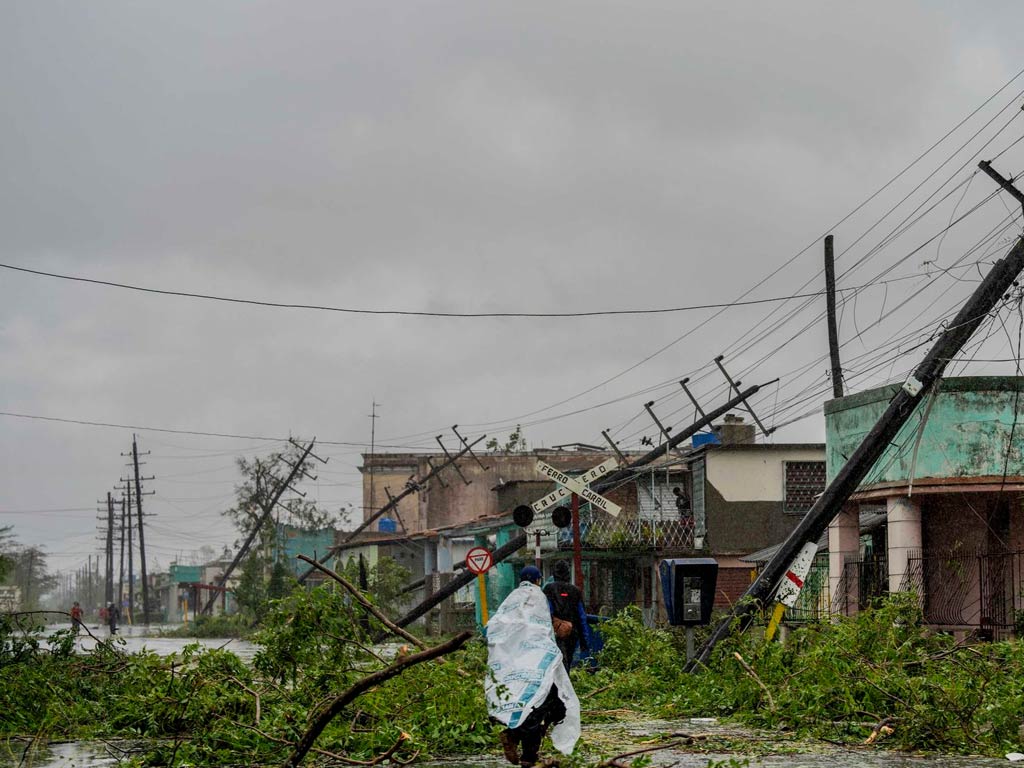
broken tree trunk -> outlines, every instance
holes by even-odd
[[[465,631],[446,642],[418,653],[402,657],[386,668],[366,676],[355,683],[324,706],[314,719],[308,730],[296,744],[294,750],[284,764],[284,768],[296,768],[313,747],[318,737],[334,718],[353,701],[368,690],[396,676],[411,666],[440,657],[462,647],[472,636],[473,632]]]

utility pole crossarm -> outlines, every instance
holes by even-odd
[[[996,263],[890,402],[887,409],[822,494],[737,603],[729,615],[715,629],[691,666],[706,665],[716,644],[730,633],[737,618],[741,627],[748,625],[753,613],[774,591],[788,567],[805,543],[817,541],[913,413],[918,404],[942,375],[950,360],[957,355],[1024,269],[1024,237],[1006,255]]]
[[[440,481],[440,473],[449,466],[454,465],[457,460],[467,453],[471,452],[471,448],[485,439],[486,435],[482,435],[468,444],[455,454],[451,454],[445,449],[446,461],[436,466],[427,461],[431,471],[421,478],[410,479],[401,493],[393,497],[388,492],[389,502],[372,514],[346,536],[342,545],[351,541],[374,522],[392,509],[396,509],[401,501],[408,496],[419,491],[427,483],[436,476]],[[331,547],[325,555],[318,559],[318,563],[323,564],[338,551],[338,547]],[[299,583],[304,583],[317,568],[311,567],[297,578]]]

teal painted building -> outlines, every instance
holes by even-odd
[[[965,377],[942,379],[924,399],[866,477],[843,513],[831,524],[829,534],[830,586],[833,612],[850,613],[865,605],[872,596],[888,591],[917,591],[927,619],[936,626],[1000,637],[1011,632],[1019,612],[1024,610],[1024,421],[1024,377]],[[899,385],[889,385],[831,401],[825,404],[827,473],[830,481],[884,412]],[[865,534],[861,525],[864,511],[882,512],[884,524]]]

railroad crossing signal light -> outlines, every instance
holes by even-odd
[[[525,528],[533,522],[534,516],[533,509],[527,505],[519,505],[514,509],[512,514],[513,520],[517,526]]]
[[[568,528],[571,524],[572,516],[570,508],[566,506],[560,506],[552,511],[552,523],[559,528]]]

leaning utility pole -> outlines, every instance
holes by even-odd
[[[712,424],[714,420],[741,404],[758,392],[764,386],[768,386],[779,379],[760,385],[754,385],[742,391],[718,408],[703,414],[703,417],[629,464],[616,470],[593,482],[590,487],[596,494],[616,487],[624,481],[632,478],[636,469],[651,463],[662,457],[703,428]]]
[[[833,244],[833,235],[829,234],[825,237],[824,246],[825,272],[826,284],[826,299],[828,334],[831,365],[831,376],[833,387],[833,397],[838,398],[843,396],[842,372],[840,361],[838,335],[836,316],[835,278]]]
[[[265,507],[260,501],[256,502],[262,507],[262,513],[219,581],[218,588],[223,589],[234,570],[248,552],[254,540],[278,503],[283,494],[297,474],[306,474],[303,465],[312,452],[315,442],[315,437],[305,448],[301,456],[291,467],[291,471],[285,480],[279,483],[273,492],[273,496]],[[212,591],[209,599],[203,608],[202,613],[209,614],[219,594],[219,591]]]
[[[949,362],[956,356],[1024,269],[1024,238],[1021,238],[1005,257],[997,262],[890,402],[887,409],[825,490],[727,616],[716,628],[690,666],[706,665],[716,644],[727,636],[735,625],[745,628],[753,615],[774,592],[788,567],[805,543],[816,542],[912,414],[918,404],[942,375]],[[983,161],[979,166],[1024,204],[1024,195]]]
[[[125,495],[123,498],[126,500],[127,512],[126,516],[128,525],[127,533],[128,549],[128,622],[133,624],[134,604],[134,583],[133,546],[132,523],[132,507],[131,484],[125,481]]]

